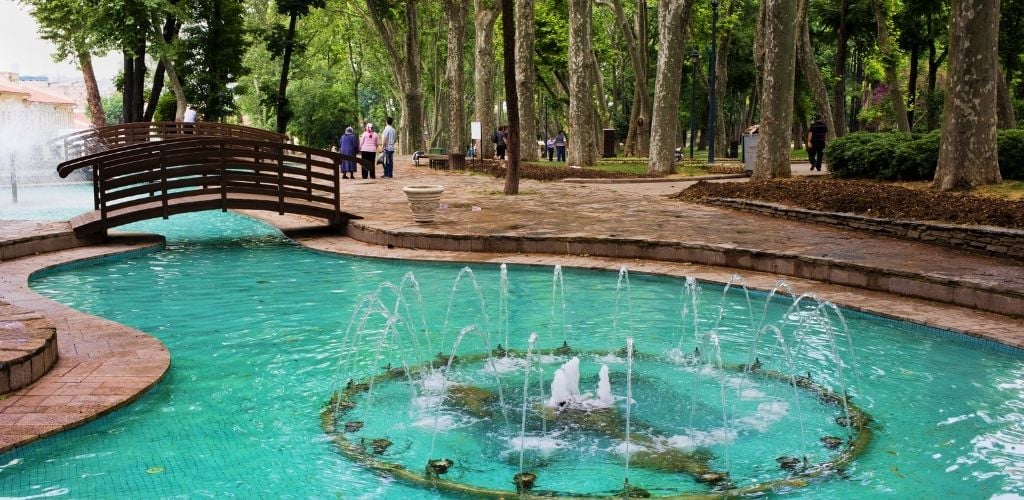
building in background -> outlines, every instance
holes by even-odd
[[[57,179],[55,168],[59,152],[48,145],[52,139],[82,127],[76,127],[75,114],[76,101],[40,87],[39,82],[21,82],[16,73],[0,72],[0,170],[8,174],[0,176],[0,183],[12,182],[15,177],[21,182],[28,183],[53,181]]]

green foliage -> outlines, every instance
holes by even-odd
[[[153,121],[174,121],[177,108],[177,103],[174,94],[170,92],[165,92],[160,95],[153,117]]]
[[[337,145],[338,138],[347,125],[359,130],[357,113],[346,89],[339,85],[334,85],[311,78],[294,80],[289,90],[289,104],[294,114],[288,129],[289,133],[299,138],[303,144],[326,149]]]
[[[183,83],[187,95],[200,113],[209,121],[218,121],[233,113],[235,109],[233,86],[246,71],[242,60],[248,44],[242,18],[242,4],[233,0],[191,0],[191,17],[204,21],[187,25],[183,28],[181,51],[178,67],[183,68]]]
[[[888,169],[901,142],[909,141],[909,135],[897,133],[877,133],[861,132],[851,134],[835,139],[828,144],[825,153],[825,161],[833,175],[842,178],[878,178],[880,172],[884,169]]]
[[[937,130],[923,135],[914,134],[914,139],[905,141],[898,145],[895,155],[890,163],[879,171],[878,178],[882,179],[902,181],[915,180],[932,180],[937,165],[941,133]]]
[[[999,130],[997,139],[999,164],[1001,174],[1004,179],[1024,180],[1024,130],[1020,129],[1010,129],[1008,130]]]
[[[108,124],[117,124],[122,122],[123,118],[123,101],[120,93],[115,93],[101,98],[106,122]]]
[[[842,178],[860,178],[896,181],[929,180],[934,178],[940,147],[941,131],[934,131],[923,135],[910,135],[902,133],[874,133],[864,132],[849,134],[830,142],[825,153],[825,161],[833,175]],[[998,130],[998,155],[1001,174],[1004,179],[1024,179],[1024,129]]]

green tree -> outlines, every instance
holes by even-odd
[[[306,16],[311,9],[324,7],[326,0],[277,0],[277,13],[289,16],[289,23],[286,31],[282,32],[279,25],[272,33],[268,41],[268,45],[273,55],[282,55],[282,66],[276,98],[277,119],[276,130],[280,133],[285,133],[291,116],[288,104],[287,91],[289,72],[292,56],[298,47],[295,42],[296,26],[298,18]]]
[[[182,44],[178,59],[184,74],[183,83],[187,93],[198,110],[207,120],[220,121],[235,111],[233,86],[247,72],[242,60],[248,44],[242,18],[243,13],[242,4],[233,0],[192,0],[190,4],[190,18],[200,21],[184,26]]]
[[[92,64],[92,54],[103,55],[112,47],[102,31],[103,22],[102,11],[92,7],[91,3],[80,0],[23,0],[31,9],[31,13],[38,23],[40,35],[55,45],[54,60],[73,60],[82,72],[87,94],[88,113],[94,127],[106,126],[107,122]]]

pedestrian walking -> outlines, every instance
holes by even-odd
[[[822,120],[820,114],[816,114],[812,123],[809,128],[807,139],[808,154],[811,165],[811,170],[821,171],[823,156],[827,140],[828,128]]]

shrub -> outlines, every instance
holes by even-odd
[[[931,180],[936,170],[942,133],[937,130],[927,134],[881,133],[859,132],[846,135],[830,142],[825,152],[825,161],[833,175],[840,178],[858,178],[896,181]],[[1004,179],[1024,180],[1024,129],[998,130],[997,140],[1000,172]]]
[[[915,180],[929,180],[933,178],[937,164],[941,135],[939,131],[921,135],[915,135],[913,140],[907,141],[898,145],[895,155],[887,167],[883,167],[878,173],[876,178],[882,180],[910,181]]]
[[[835,139],[827,146],[825,153],[825,161],[828,165],[829,169],[836,177],[845,178],[878,178],[881,171],[889,169],[895,157],[897,149],[901,144],[909,141],[910,137],[908,134],[857,132]]]
[[[1024,130],[1020,129],[999,130],[997,142],[1000,171],[1003,179],[1024,180]]]

